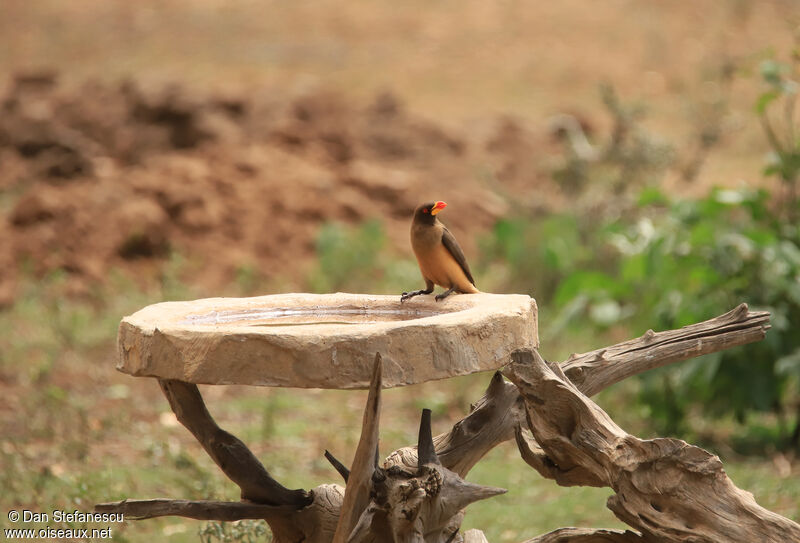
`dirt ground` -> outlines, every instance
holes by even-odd
[[[75,92],[61,90],[54,74],[32,74],[16,77],[2,98],[3,115],[0,119],[0,187],[18,196],[4,214],[5,227],[0,232],[0,278],[4,301],[12,300],[17,273],[31,269],[38,277],[56,269],[68,272],[76,293],[107,277],[115,269],[143,272],[174,250],[197,261],[199,283],[212,290],[232,281],[238,269],[250,267],[267,276],[298,270],[314,254],[316,229],[326,221],[356,223],[375,216],[385,222],[399,251],[407,244],[406,225],[415,206],[429,199],[445,199],[455,211],[447,221],[467,239],[490,226],[509,206],[469,170],[479,164],[520,163],[536,153],[536,136],[506,120],[491,128],[487,140],[470,139],[406,111],[402,102],[391,94],[380,94],[364,105],[329,91],[262,100],[243,95],[196,95],[176,84],[148,91],[130,82],[118,84],[88,83]],[[537,171],[509,167],[502,185],[533,187],[541,179]]]
[[[77,295],[119,268],[138,278],[152,276],[172,250],[186,256],[199,271],[190,279],[213,292],[232,280],[238,269],[252,269],[264,277],[294,276],[313,256],[315,233],[323,222],[381,218],[397,252],[407,252],[406,223],[413,206],[433,197],[452,204],[446,219],[469,250],[475,237],[512,206],[556,208],[570,202],[550,177],[548,162],[558,150],[547,134],[548,116],[567,111],[598,133],[609,128],[595,91],[599,82],[613,83],[623,97],[647,102],[651,128],[689,150],[703,116],[719,102],[727,109],[720,123],[724,144],[710,156],[695,184],[674,189],[695,192],[714,184],[757,183],[765,146],[752,110],[758,79],[743,74],[723,89],[719,75],[727,65],[750,71],[768,48],[786,51],[800,11],[788,2],[651,3],[616,1],[592,11],[575,2],[529,6],[475,2],[392,7],[381,4],[342,7],[338,2],[230,6],[222,2],[69,3],[44,1],[4,3],[0,20],[0,177],[0,305],[13,301],[20,274],[65,270]]]

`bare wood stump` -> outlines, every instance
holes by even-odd
[[[517,385],[525,402],[528,425],[545,455],[548,469],[542,470],[538,462],[532,465],[544,476],[554,478],[560,485],[586,484],[611,487],[616,494],[608,499],[608,506],[618,518],[638,531],[646,541],[709,543],[724,541],[747,543],[800,541],[800,525],[760,507],[751,494],[737,488],[726,475],[718,457],[678,439],[664,438],[642,440],[625,432],[600,408],[579,391],[557,364],[548,365],[534,350],[516,351],[505,374]]]

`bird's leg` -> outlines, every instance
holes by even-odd
[[[428,294],[432,293],[433,289],[432,288],[428,289],[422,289],[414,291],[408,292],[403,292],[401,296],[401,303],[415,296],[423,294]]]
[[[409,292],[403,292],[401,296],[401,303],[415,296],[423,294],[430,294],[434,291],[434,286],[433,282],[426,280],[426,287],[427,288]]]
[[[449,296],[451,294],[457,289],[454,285],[447,290],[435,296],[435,299],[437,302],[442,300]]]

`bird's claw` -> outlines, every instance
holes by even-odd
[[[435,301],[438,302],[446,298],[454,292],[455,291],[454,287],[449,289],[435,296]]]

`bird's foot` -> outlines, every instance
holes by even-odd
[[[423,294],[430,294],[433,290],[427,290],[421,289],[423,290],[419,290],[408,292],[403,292],[400,299],[401,303],[415,296]]]
[[[445,299],[446,298],[455,291],[455,288],[451,288],[435,296],[435,301],[438,302]]]

